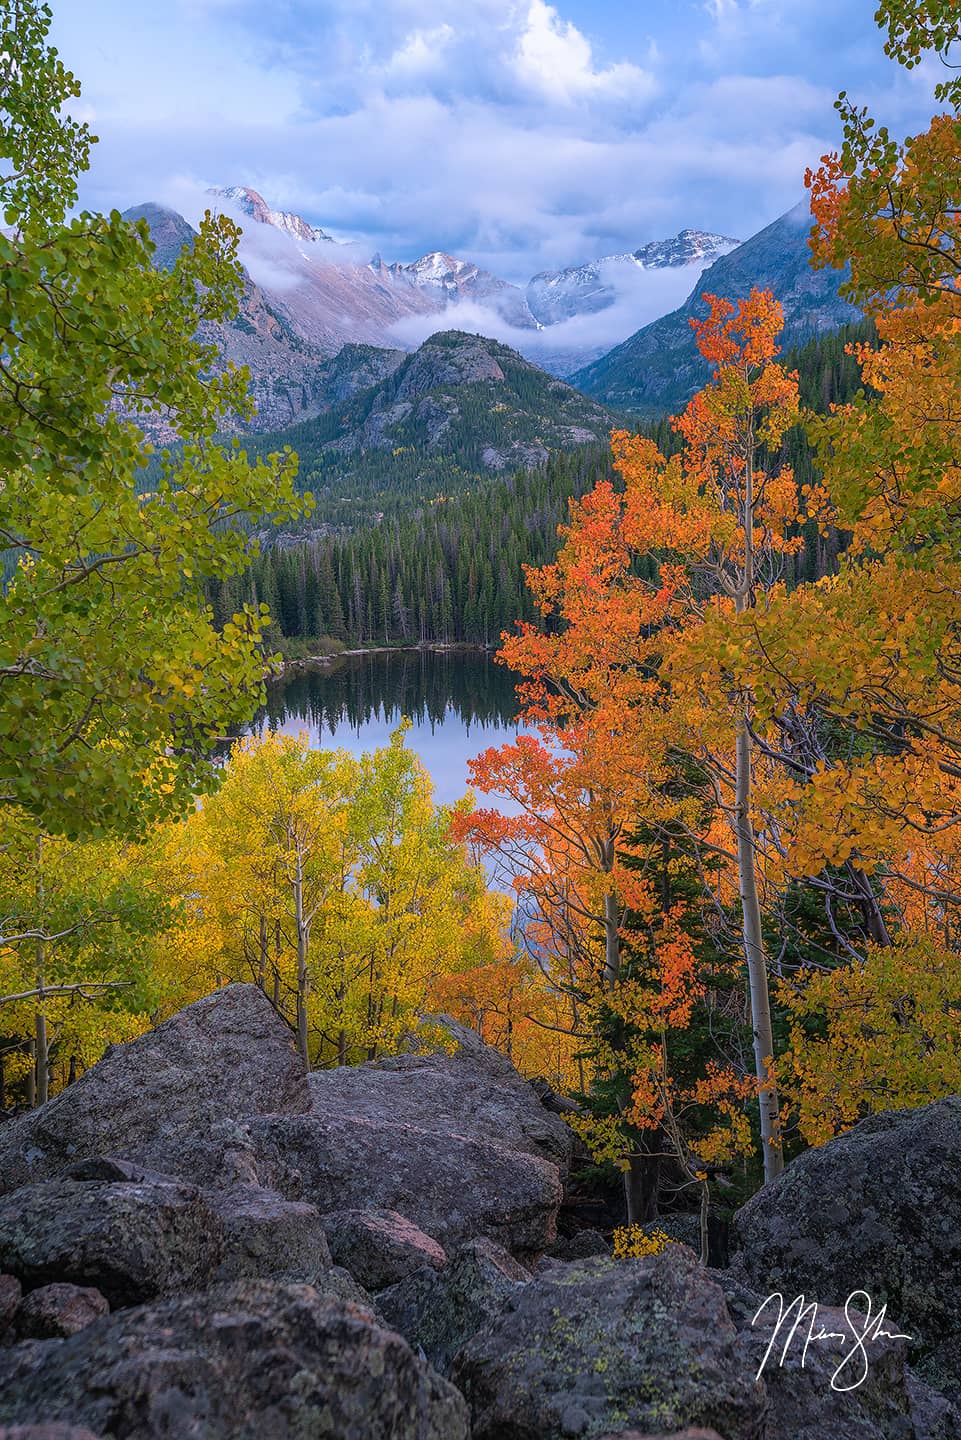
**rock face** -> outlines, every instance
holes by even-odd
[[[715,1272],[752,1373],[760,1369],[769,1402],[763,1440],[839,1440],[957,1440],[961,1433],[958,1418],[949,1403],[915,1377],[908,1368],[908,1345],[904,1340],[883,1336],[866,1339],[863,1352],[856,1346],[856,1334],[865,1334],[864,1319],[857,1320],[857,1333],[842,1309],[819,1305],[815,1330],[829,1332],[830,1340],[815,1340],[805,1349],[806,1324],[800,1325],[798,1338],[786,1345],[787,1330],[778,1329],[776,1307],[768,1307],[753,1324],[765,1297],[752,1292],[724,1272]]]
[[[246,1143],[260,1182],[290,1199],[306,1199],[322,1212],[351,1208],[398,1210],[444,1248],[483,1234],[517,1253],[539,1252],[552,1243],[562,1188],[557,1168],[545,1160],[482,1141],[350,1116],[339,1117],[307,1116],[259,1116],[247,1122],[234,1143]]]
[[[390,1326],[402,1333],[414,1348],[423,1351],[432,1365],[442,1374],[448,1374],[456,1352],[485,1326],[494,1325],[503,1310],[532,1276],[505,1251],[489,1240],[479,1239],[462,1246],[444,1270],[424,1267],[377,1296],[378,1311]]]
[[[185,1008],[165,1023],[124,1046],[114,1047],[101,1061],[45,1106],[0,1127],[0,1194],[34,1181],[61,1175],[72,1162],[96,1155],[115,1155],[140,1162],[162,1172],[178,1174],[184,1140],[204,1134],[217,1121],[265,1113],[295,1113],[308,1108],[303,1066],[295,1051],[291,1034],[255,985],[230,985]]]
[[[332,1258],[369,1291],[378,1291],[396,1283],[419,1268],[441,1269],[447,1262],[446,1254],[440,1245],[403,1216],[392,1210],[347,1210],[326,1214],[324,1222]]]
[[[46,1348],[18,1375],[15,1364],[0,1359],[0,1423],[68,1422],[120,1440],[265,1440],[269,1437],[328,1436],[348,1440],[468,1440],[467,1408],[457,1392],[416,1358],[402,1337],[379,1328],[369,1311],[324,1296],[310,1286],[247,1282],[121,1312],[97,1323],[70,1339]]]
[[[860,313],[837,294],[846,274],[841,271],[812,269],[808,241],[811,220],[807,201],[801,203],[727,254],[722,254],[702,273],[684,305],[645,326],[597,360],[572,374],[571,381],[586,393],[614,407],[652,415],[683,409],[691,395],[709,379],[711,366],[700,355],[689,323],[708,314],[702,296],[705,292],[726,296],[735,301],[748,296],[753,286],[771,290],[784,309],[785,324],[781,344],[786,350],[818,333],[860,320]]]
[[[114,1306],[130,1304],[162,1294],[201,1286],[211,1279],[221,1258],[222,1226],[196,1190],[171,1181],[136,1184],[65,1180],[27,1186],[0,1200],[0,1268],[16,1276],[27,1288],[62,1281],[77,1285],[94,1284]]]
[[[222,1256],[215,1277],[222,1281],[250,1278],[280,1278],[311,1283],[331,1268],[332,1261],[325,1227],[317,1207],[306,1203],[287,1201],[275,1193],[252,1185],[237,1185],[224,1192],[210,1192],[206,1198],[219,1219],[223,1229]]]
[[[932,1345],[961,1328],[961,1194],[956,1183],[961,1164],[961,1097],[951,1097],[914,1111],[890,1112],[869,1117],[839,1138],[799,1156],[776,1182],[757,1193],[736,1215],[737,1267],[753,1288],[765,1295],[781,1289],[792,1298],[801,1292],[826,1304],[842,1305],[854,1290],[868,1291],[875,1311],[885,1303],[895,1326]]]
[[[508,1058],[484,1044],[476,1034],[447,1016],[438,1016],[433,1023],[456,1043],[456,1052],[401,1055],[373,1063],[318,1072],[309,1077],[313,1113],[330,1117],[349,1115],[375,1122],[397,1123],[493,1143],[511,1150],[539,1156],[565,1170],[570,1160],[574,1135],[562,1118],[545,1107],[530,1084],[522,1079]]]
[[[49,1339],[64,1338],[77,1333],[109,1312],[109,1304],[104,1295],[95,1288],[62,1283],[55,1283],[35,1289],[23,1299],[17,1314],[17,1334],[22,1339]]]
[[[475,1336],[458,1354],[451,1375],[471,1403],[474,1440],[563,1440],[619,1428],[668,1433],[692,1425],[712,1426],[729,1440],[761,1440],[767,1397],[741,1349],[720,1288],[702,1271],[691,1251],[673,1245],[657,1256],[621,1262],[601,1259],[551,1267],[522,1288],[495,1325]]]

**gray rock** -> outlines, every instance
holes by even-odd
[[[674,1432],[669,1436],[663,1434],[657,1435],[643,1434],[637,1430],[610,1432],[599,1440],[724,1440],[715,1430],[707,1430],[700,1428],[693,1429],[689,1428],[679,1432]]]
[[[575,1232],[572,1236],[558,1239],[551,1248],[548,1258],[565,1261],[571,1261],[588,1259],[594,1256],[610,1255],[612,1247],[603,1235],[595,1230],[583,1229]]]
[[[327,1436],[353,1440],[467,1440],[469,1425],[461,1395],[416,1358],[403,1338],[378,1326],[367,1310],[322,1296],[312,1287],[251,1280],[120,1312],[43,1351],[31,1368],[12,1379],[0,1372],[0,1423],[35,1423],[62,1420],[84,1425],[114,1440],[287,1440],[291,1437]]]
[[[788,1345],[786,1330],[777,1330],[777,1306],[768,1306],[753,1324],[765,1297],[754,1293],[723,1272],[712,1272],[723,1288],[729,1312],[739,1333],[740,1343],[754,1374],[763,1366],[763,1380],[770,1404],[763,1440],[839,1440],[959,1440],[958,1418],[949,1403],[910,1373],[907,1342],[887,1336],[867,1339],[863,1353],[856,1348],[857,1335],[865,1332],[866,1320],[858,1320],[856,1332],[842,1309],[818,1305],[815,1331],[825,1330],[833,1338],[813,1341],[805,1350],[804,1337],[809,1331],[804,1323]],[[764,1360],[776,1332],[779,1337],[769,1357]]]
[[[562,1188],[557,1168],[543,1159],[478,1140],[348,1116],[259,1116],[242,1127],[260,1183],[292,1199],[307,1199],[323,1213],[346,1208],[396,1209],[446,1249],[482,1234],[520,1254],[540,1252],[553,1241]]]
[[[68,1424],[53,1423],[10,1427],[0,1425],[0,1440],[99,1440],[87,1427],[78,1427]]]
[[[897,1328],[930,1345],[961,1328],[961,1194],[956,1180],[961,1167],[961,1097],[950,1097],[919,1109],[889,1112],[868,1117],[844,1135],[798,1157],[775,1182],[759,1191],[735,1216],[736,1267],[750,1286],[764,1295],[780,1289],[792,1297],[801,1292],[826,1304],[843,1305],[853,1291],[867,1291],[875,1311],[885,1304]]]
[[[441,1246],[398,1212],[391,1210],[343,1210],[325,1214],[324,1225],[332,1257],[369,1291],[377,1291],[394,1284],[424,1265],[439,1270],[447,1263],[447,1255]]]
[[[458,1045],[455,1053],[406,1054],[363,1065],[313,1072],[309,1078],[313,1113],[333,1119],[349,1115],[373,1121],[409,1125],[429,1131],[450,1133],[542,1157],[565,1171],[569,1163],[574,1137],[566,1122],[542,1103],[533,1086],[519,1075],[509,1058],[488,1046],[472,1031],[445,1015],[427,1019],[440,1041],[448,1037]]]
[[[325,1226],[317,1208],[311,1204],[286,1200],[276,1193],[256,1186],[238,1185],[224,1191],[206,1191],[205,1198],[220,1220],[223,1228],[223,1253],[215,1278],[222,1281],[256,1277],[292,1280],[311,1283],[329,1269],[332,1263]]]
[[[195,1189],[175,1182],[123,1183],[65,1180],[30,1185],[0,1199],[0,1267],[17,1276],[29,1288],[53,1282],[96,1285],[114,1307],[131,1304],[165,1293],[198,1287],[211,1279],[221,1258],[222,1224]]]
[[[0,1274],[0,1344],[4,1344],[11,1335],[14,1322],[22,1297],[22,1286],[20,1281],[16,1276],[8,1274]]]
[[[729,1440],[761,1440],[767,1404],[763,1386],[757,1382],[726,1308],[723,1292],[685,1247],[670,1246],[660,1255],[633,1260],[600,1259],[553,1266],[520,1289],[496,1322],[471,1339],[456,1356],[451,1375],[471,1403],[474,1440],[559,1440],[625,1429],[665,1434],[691,1426],[714,1427]]]
[[[155,1029],[122,1046],[112,1047],[100,1062],[47,1104],[0,1127],[0,1194],[34,1181],[62,1175],[71,1164],[91,1156],[120,1156],[157,1170],[192,1178],[184,1167],[184,1140],[201,1136],[218,1121],[263,1113],[300,1113],[309,1107],[303,1064],[296,1053],[289,1029],[277,1016],[264,994],[254,985],[229,985],[189,1006]]]
[[[63,1283],[54,1283],[35,1289],[24,1298],[17,1313],[16,1322],[17,1333],[23,1339],[50,1339],[65,1338],[80,1331],[109,1312],[109,1304],[105,1296],[96,1288]]]
[[[448,1373],[456,1351],[486,1325],[493,1324],[520,1287],[532,1278],[507,1252],[490,1240],[478,1239],[460,1247],[444,1271],[425,1267],[377,1295],[378,1310],[388,1325],[402,1333],[414,1348],[423,1351],[431,1365],[442,1374]]]

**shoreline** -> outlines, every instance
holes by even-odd
[[[264,674],[267,680],[282,679],[288,672],[313,667],[328,668],[343,659],[373,655],[414,654],[432,653],[436,654],[457,653],[482,654],[492,655],[497,647],[476,642],[429,643],[402,645],[386,645],[346,648],[340,651],[299,658],[282,659],[278,667],[269,667]]]

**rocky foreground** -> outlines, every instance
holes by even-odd
[[[411,1055],[307,1077],[285,1027],[257,987],[236,985],[220,990],[105,1058],[59,1097],[0,1128],[0,1440],[513,1440],[643,1440],[961,1440],[961,1199],[961,1098],[871,1119],[821,1150],[808,1152],[738,1214],[732,1269],[708,1270],[680,1243],[644,1260],[613,1260],[601,1234],[582,1231],[559,1242],[556,1228],[571,1151],[571,1133],[506,1060],[450,1021],[456,1054]],[[763,1299],[776,1289],[820,1302],[817,1325],[841,1338],[791,1345],[762,1368],[773,1322],[751,1323]],[[852,1346],[841,1310],[853,1290],[889,1307],[888,1332],[866,1342],[866,1375],[837,1369]]]

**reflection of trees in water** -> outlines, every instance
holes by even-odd
[[[441,725],[450,710],[458,716],[469,734],[472,725],[509,725],[519,713],[512,673],[485,655],[474,652],[431,652],[425,651],[340,657],[330,665],[296,671],[269,687],[267,704],[256,723],[276,728],[293,721],[302,722],[322,737],[347,724],[357,733],[373,721],[392,722],[406,716],[418,724]]]

